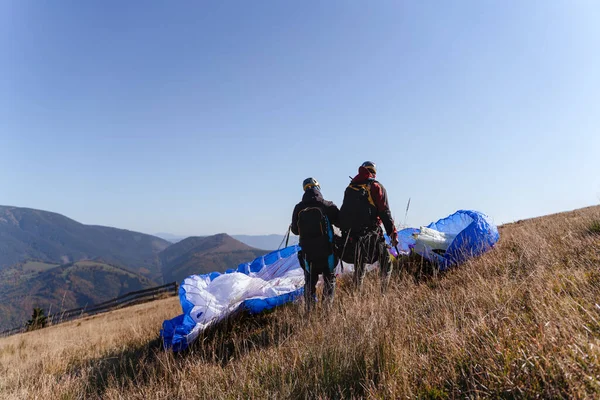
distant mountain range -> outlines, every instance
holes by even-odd
[[[285,236],[274,234],[269,235],[232,235],[232,237],[250,246],[262,249],[275,250],[279,249],[281,247],[285,246]],[[298,244],[298,236],[290,235],[289,241],[288,245],[293,245]]]
[[[186,236],[181,236],[163,232],[158,232],[160,233],[155,233],[154,236],[155,236],[168,241],[172,243],[176,243],[186,238]]]
[[[55,311],[70,309],[104,301],[125,293],[173,281],[179,282],[189,275],[228,270],[277,248],[284,238],[279,235],[252,236],[244,235],[237,236],[240,240],[225,234],[202,237],[190,237],[173,243],[160,237],[122,229],[91,225],[85,225],[59,214],[46,211],[8,206],[0,206],[0,331],[21,324],[29,318],[33,306],[50,307]],[[175,241],[178,237],[171,235],[170,240]]]
[[[59,214],[51,212],[17,207],[0,206],[0,270],[30,260],[61,264],[69,263],[85,259],[101,261],[126,268],[156,281],[162,281],[160,262],[157,255],[172,243],[163,239],[142,233],[102,226],[85,225]]]
[[[174,244],[160,253],[163,277],[165,281],[181,281],[190,275],[208,273],[214,271],[224,271],[230,268],[235,268],[241,263],[250,261],[269,252],[251,247],[237,240],[226,234],[219,234],[206,237],[190,237]]]
[[[230,235],[235,239],[252,247],[267,250],[276,250],[285,245],[285,235],[269,234],[271,235]],[[161,232],[154,235],[158,237],[173,243],[177,243],[187,237]],[[289,245],[298,244],[298,237],[291,234],[289,241]]]

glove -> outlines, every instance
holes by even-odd
[[[390,239],[392,247],[396,247],[397,246],[399,242],[398,241],[398,237],[397,232],[393,232],[390,236]]]

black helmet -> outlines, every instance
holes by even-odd
[[[309,188],[315,187],[320,190],[320,186],[317,180],[311,177],[309,177],[303,181],[303,190],[305,191]]]
[[[369,161],[365,161],[361,166],[365,168],[371,172],[374,176],[376,173],[376,166],[374,162]]]

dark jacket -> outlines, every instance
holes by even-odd
[[[396,233],[396,229],[389,206],[387,197],[387,193],[383,185],[379,181],[374,181],[371,185],[371,196],[377,209],[377,217],[378,219],[377,224],[383,223],[387,234],[390,236]],[[352,183],[358,184],[362,184],[375,178],[367,169],[361,166],[359,169],[359,173],[352,179]]]
[[[302,198],[302,201],[295,206],[292,217],[291,232],[296,235],[299,235],[298,226],[298,218],[300,211],[308,207],[319,207],[327,217],[332,225],[339,226],[339,209],[333,202],[325,200],[324,199],[319,189],[313,187],[306,190]]]

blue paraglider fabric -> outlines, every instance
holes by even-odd
[[[194,275],[186,278],[179,287],[179,297],[183,314],[163,322],[161,336],[165,347],[178,351],[185,349],[206,327],[238,310],[243,309],[251,313],[259,313],[292,301],[303,294],[304,275],[297,258],[298,246],[291,246],[280,250],[272,252],[249,263],[241,264],[235,269],[228,270],[224,273],[215,272],[202,275]]]
[[[459,210],[453,214],[428,225],[427,228],[433,229],[444,234],[456,235],[446,250],[444,254],[437,254],[426,246],[416,247],[416,241],[413,235],[420,230],[410,229],[404,230],[400,232],[399,236],[403,246],[414,248],[419,248],[418,253],[424,257],[439,264],[440,270],[444,270],[453,265],[462,263],[469,258],[481,255],[492,247],[499,239],[499,235],[497,227],[488,216],[480,212],[471,210]]]
[[[296,245],[275,251],[222,273],[217,272],[201,275],[192,275],[182,282],[179,289],[179,297],[183,313],[175,318],[164,321],[161,334],[165,348],[179,351],[188,347],[206,327],[242,309],[252,313],[259,313],[293,301],[303,294],[304,274],[296,256],[301,247]],[[482,213],[471,210],[460,210],[453,214],[430,224],[426,228],[432,229],[445,235],[451,241],[442,254],[429,247],[426,242],[420,244],[418,238],[421,230],[413,228],[404,229],[398,232],[398,251],[402,254],[417,253],[439,265],[440,270],[444,270],[453,265],[459,264],[490,249],[499,239],[498,230],[489,217]],[[345,273],[351,272],[354,266],[345,264]],[[398,256],[396,249],[389,249],[393,255]],[[341,271],[339,264],[336,271]]]

